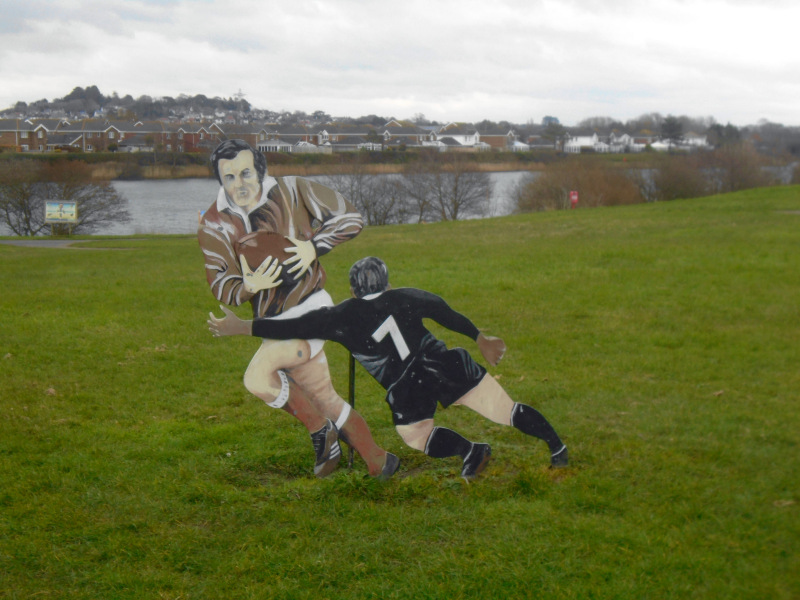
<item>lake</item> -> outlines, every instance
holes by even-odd
[[[131,222],[110,225],[99,228],[92,234],[125,236],[139,234],[195,234],[197,227],[198,212],[206,210],[215,199],[219,188],[218,182],[213,179],[181,179],[169,180],[115,181],[111,185],[128,200],[128,210],[131,216]],[[493,172],[489,174],[493,185],[493,191],[487,216],[498,216],[510,214],[513,209],[510,198],[513,187],[529,172],[523,171],[508,172]],[[0,235],[12,235],[9,229],[0,223]],[[324,182],[327,178],[322,176],[313,176],[307,178]],[[378,175],[378,177],[394,177],[397,175]]]
[[[171,234],[191,234],[196,232],[198,212],[206,210],[215,199],[219,188],[218,181],[210,179],[184,179],[173,180],[115,181],[112,186],[128,199],[128,209],[133,219],[128,223],[112,225],[95,231],[96,235]],[[513,210],[510,204],[510,192],[516,184],[528,172],[516,171],[490,173],[493,185],[493,191],[489,216],[496,216],[508,214]],[[308,178],[322,180],[322,176]],[[391,175],[381,175],[381,177],[391,177]]]

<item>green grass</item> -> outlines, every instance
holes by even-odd
[[[206,286],[197,241],[186,236],[81,241],[82,249],[35,249],[0,245],[0,598],[168,598],[172,599],[307,598],[705,598],[792,599],[800,597],[800,471],[798,467],[800,364],[800,187],[788,187],[663,204],[539,214],[478,221],[370,229],[324,258],[334,299],[345,298],[349,264],[370,253],[388,261],[394,286],[417,286],[437,292],[488,332],[505,338],[510,351],[495,373],[514,398],[537,407],[552,421],[570,447],[572,467],[551,472],[545,445],[457,408],[440,412],[436,421],[493,445],[493,460],[482,478],[467,486],[460,478],[457,459],[434,460],[405,447],[395,433],[381,391],[359,370],[357,404],[380,444],[402,457],[400,475],[384,484],[366,478],[363,462],[318,481],[311,474],[312,448],[299,423],[252,398],[241,385],[242,373],[259,342],[246,338],[213,339],[205,327],[206,314],[217,306]],[[328,349],[335,385],[346,394],[346,353],[331,344]],[[436,327],[441,337],[475,352],[474,343]]]

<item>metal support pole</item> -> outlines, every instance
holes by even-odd
[[[349,355],[349,384],[348,401],[352,408],[355,408],[355,359],[351,352]],[[354,449],[350,444],[348,455],[348,467],[352,469],[354,457]]]

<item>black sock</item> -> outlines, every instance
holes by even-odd
[[[435,427],[429,437],[425,449],[425,454],[434,458],[444,458],[454,456],[460,456],[463,460],[468,455],[472,447],[472,443],[461,435],[454,431],[443,427]]]
[[[511,413],[511,425],[520,431],[528,435],[544,440],[549,446],[551,453],[556,453],[563,447],[563,443],[554,429],[542,414],[538,411],[530,406],[519,403],[515,403]]]

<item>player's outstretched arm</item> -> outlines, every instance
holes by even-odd
[[[252,335],[252,320],[246,321],[241,319],[225,306],[221,305],[219,306],[226,315],[221,318],[214,317],[213,313],[209,313],[209,319],[207,322],[209,329],[215,337],[238,335]]]
[[[486,336],[480,332],[476,340],[478,347],[484,357],[492,366],[496,366],[506,352],[506,346],[503,340],[496,337]]]

